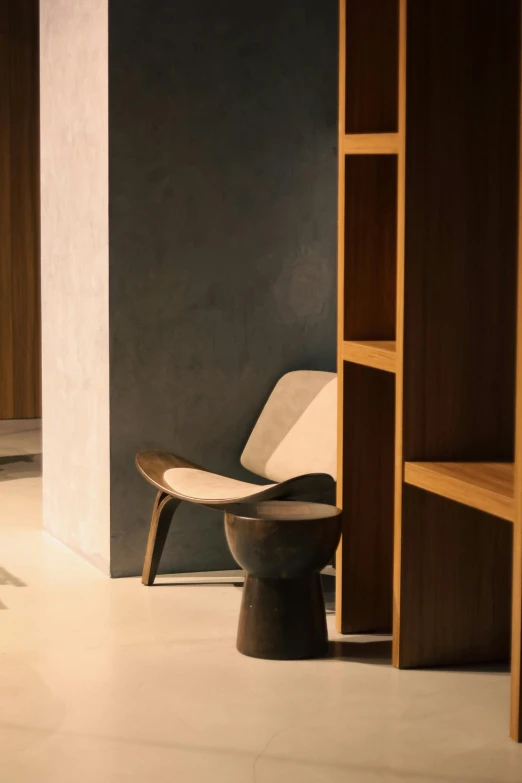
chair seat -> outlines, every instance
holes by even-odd
[[[243,501],[247,502],[278,499],[293,499],[332,502],[335,486],[334,480],[331,475],[321,473],[298,476],[279,483],[263,484],[255,484],[234,479],[210,472],[175,455],[165,452],[149,450],[137,453],[136,464],[143,476],[159,490],[179,500],[222,508],[228,504]]]
[[[164,480],[176,494],[178,498],[182,497],[189,501],[204,502],[210,503],[249,498],[278,485],[276,484],[268,484],[262,485],[249,483],[199,469],[178,467],[167,470],[164,475]]]

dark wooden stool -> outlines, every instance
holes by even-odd
[[[320,572],[330,561],[341,536],[341,511],[333,506],[314,503],[291,501],[271,501],[251,505],[245,504],[229,507],[225,516],[225,531],[231,553],[246,573],[238,630],[237,649],[247,656],[272,659],[294,659],[322,657],[327,651],[327,633],[324,601],[320,577]]]

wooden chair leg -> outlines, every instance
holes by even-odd
[[[149,586],[153,584],[157,573],[161,557],[169,530],[172,518],[181,502],[160,490],[156,497],[153,509],[142,577],[142,583]]]

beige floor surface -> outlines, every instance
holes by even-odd
[[[509,676],[506,671],[397,671],[390,666],[390,641],[384,637],[337,637],[329,615],[333,643],[330,659],[287,663],[253,660],[237,654],[234,645],[241,590],[231,584],[178,586],[165,577],[157,587],[144,588],[138,579],[109,580],[40,529],[40,499],[39,434],[34,424],[18,428],[14,423],[0,432],[0,783],[278,783],[520,783],[522,779],[522,748],[508,739]]]

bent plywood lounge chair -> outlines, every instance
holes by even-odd
[[[181,502],[187,502],[225,510],[231,505],[278,499],[286,499],[330,503],[334,501],[336,468],[337,379],[334,373],[314,371],[294,371],[283,376],[273,390],[254,428],[241,456],[241,464],[252,472],[273,482],[268,484],[255,484],[218,475],[167,452],[148,450],[139,452],[136,458],[137,469],[158,491],[154,503],[142,579],[143,584],[152,585],[156,576],[172,518]]]

